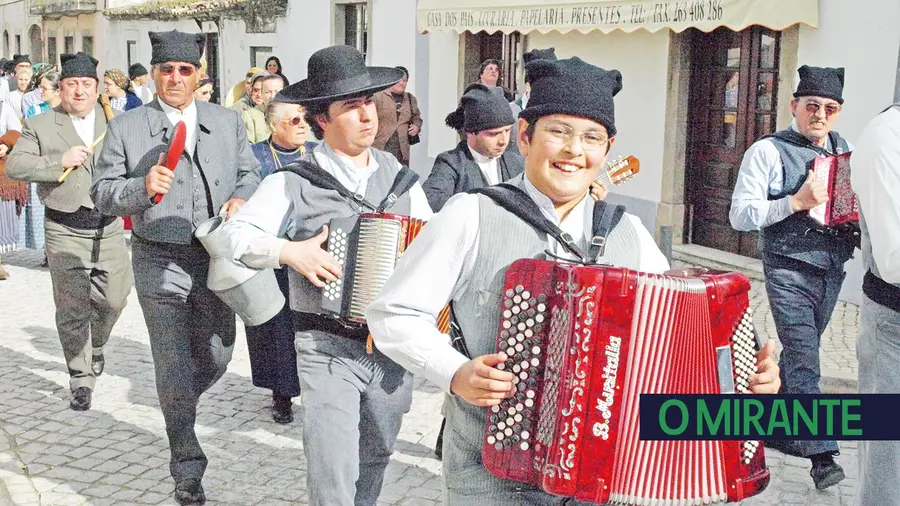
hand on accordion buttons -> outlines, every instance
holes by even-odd
[[[511,397],[514,391],[513,374],[507,371],[498,370],[495,366],[506,361],[508,357],[503,353],[479,356],[465,363],[457,370],[451,381],[450,389],[453,394],[462,398],[470,404],[477,406],[491,406],[499,404],[503,399]]]
[[[776,394],[780,390],[781,382],[779,374],[780,370],[773,357],[775,349],[775,341],[769,340],[757,354],[757,366],[758,372],[750,376],[750,389],[753,394]]]
[[[814,172],[810,171],[805,182],[798,192],[789,198],[793,212],[808,210],[828,201],[827,186],[825,181],[816,181]]]
[[[342,274],[341,266],[333,256],[322,248],[328,237],[328,227],[324,226],[320,234],[304,241],[289,241],[282,247],[279,260],[281,264],[289,266],[307,278],[313,285],[322,288],[327,281],[333,281]]]

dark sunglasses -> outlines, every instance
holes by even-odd
[[[170,75],[174,73],[176,69],[181,76],[186,77],[193,75],[196,70],[193,66],[187,65],[162,64],[158,66],[159,71],[164,75]]]
[[[824,108],[825,113],[827,118],[841,111],[841,106],[834,104],[825,104],[825,105],[814,102],[808,102],[805,106],[806,111],[811,114],[816,114],[820,108]]]
[[[294,127],[298,126],[304,121],[303,117],[298,116],[298,117],[291,118],[290,120],[283,120],[283,122],[287,123],[291,126],[295,126]]]

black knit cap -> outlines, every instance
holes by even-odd
[[[167,62],[187,62],[199,67],[205,39],[203,34],[180,32],[176,30],[165,32],[149,32],[152,49],[152,54],[150,64],[154,65]]]
[[[605,126],[610,137],[616,135],[614,103],[613,97],[622,89],[622,74],[616,70],[606,70],[587,63],[577,57],[560,60],[534,60],[526,66],[532,87],[531,94],[526,107],[518,116],[533,124],[541,117],[554,114],[569,115],[593,120]]]
[[[488,87],[479,83],[474,83],[467,87],[462,97],[458,108],[447,116],[445,123],[450,127],[455,129],[473,133],[511,125],[516,121],[500,87]]]
[[[12,60],[14,65],[17,65],[21,63],[31,63],[30,58],[29,60],[29,55],[25,54],[17,54],[13,56],[13,60]]]
[[[554,61],[558,59],[555,53],[555,48],[553,47],[543,49],[533,49],[530,51],[523,54],[523,61],[526,65],[532,61],[542,59]]]
[[[130,66],[128,70],[129,74],[129,79],[133,81],[135,79],[142,76],[149,74],[148,70],[140,63],[135,63]]]
[[[64,54],[60,56],[61,67],[60,80],[68,78],[79,77],[88,77],[98,79],[97,70],[98,60],[83,52],[79,52],[75,54]]]
[[[812,96],[832,99],[843,105],[843,100],[842,93],[844,85],[844,68],[814,67],[806,65],[799,68],[800,81],[794,97]]]

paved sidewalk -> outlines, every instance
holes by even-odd
[[[79,413],[68,410],[68,380],[55,328],[49,271],[37,267],[42,259],[27,250],[2,256],[12,277],[0,283],[0,351],[0,479],[15,505],[84,505],[177,504],[170,498],[173,487],[168,471],[168,450],[154,386],[153,368],[146,329],[134,292],[114,331],[107,349],[107,369],[98,381],[92,410]],[[302,428],[299,423],[283,426],[270,421],[271,392],[251,386],[244,330],[241,326],[229,372],[201,400],[196,430],[210,461],[204,484],[210,505],[281,505],[306,503],[306,462],[302,450]],[[379,503],[385,505],[439,505],[441,464],[431,453],[440,423],[441,395],[436,388],[418,380],[412,408],[405,420]],[[825,492],[814,491],[808,472],[808,461],[767,451],[767,462],[774,478],[765,493],[744,503],[752,506],[849,505],[856,488],[856,444],[844,444],[841,458],[849,477],[844,483]],[[855,374],[853,347],[857,317],[854,306],[839,306],[823,350],[823,365]],[[764,296],[755,282],[752,297],[759,328],[772,323]],[[0,505],[4,504],[3,486],[0,486]]]

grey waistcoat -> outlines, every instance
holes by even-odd
[[[353,215],[371,211],[345,199],[335,191],[319,188],[297,174],[286,172],[287,191],[292,203],[292,207],[287,232],[287,238],[292,241],[302,241],[319,234],[329,221],[336,218],[346,218]],[[379,167],[369,178],[366,191],[365,200],[374,205],[378,205],[389,191],[398,172],[397,168],[391,158],[382,151],[372,148],[371,153]],[[294,311],[317,314],[322,312],[321,305],[322,289],[315,287],[302,275],[292,269],[288,269],[289,275],[290,305]],[[410,200],[408,192],[402,195],[386,212],[408,216],[410,212]],[[317,163],[309,152],[302,160]]]
[[[501,298],[507,269],[516,260],[526,258],[543,258],[548,245],[546,235],[537,231],[522,220],[494,203],[489,197],[479,194],[479,239],[471,279],[468,287],[453,304],[454,314],[465,338],[465,343],[472,357],[495,353],[497,332],[500,321]],[[486,408],[473,406],[453,395],[445,404],[445,415],[449,422],[446,427],[455,431],[466,444],[471,452],[480,452],[484,433]],[[589,238],[592,230],[592,213],[589,209],[585,214],[585,230]],[[508,182],[524,189],[523,179],[519,177]]]
[[[805,212],[797,212],[782,221],[762,229],[759,235],[759,250],[765,254],[773,254],[795,259],[822,269],[843,269],[843,265],[852,255],[854,247],[853,242],[842,235],[821,226]],[[768,200],[777,200],[797,193],[804,183],[815,159],[828,153],[823,149],[813,145],[804,137],[790,128],[766,137],[772,140],[780,155],[783,168],[783,190],[776,195],[770,195]],[[830,136],[836,154],[842,154],[848,150],[848,144],[835,131]],[[791,142],[782,139],[787,137]]]

